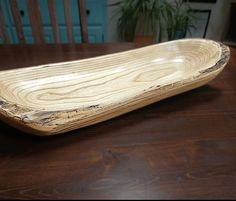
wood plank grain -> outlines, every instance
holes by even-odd
[[[18,37],[20,43],[25,43],[25,39],[22,25],[21,18],[19,11],[18,4],[17,5],[17,0],[11,0],[10,2],[9,0],[12,15],[13,17],[16,28],[17,33]]]
[[[88,35],[87,20],[86,8],[85,1],[83,0],[78,0],[78,4],[80,17],[80,25],[81,33],[82,43],[87,43],[89,42]]]
[[[4,13],[3,13],[1,5],[0,6],[0,35],[2,36],[3,40],[4,43],[8,43],[10,42],[9,39],[6,28],[5,21]]]
[[[60,43],[60,35],[58,25],[56,14],[55,1],[56,0],[50,0],[46,1],[48,2],[49,13],[51,21],[52,28],[53,32],[54,40],[55,43]]]
[[[2,59],[0,63],[1,63],[0,69],[2,70],[13,69],[22,67],[26,67],[58,62],[71,61],[85,58],[90,57],[100,56],[104,54],[108,54],[112,52],[115,53],[129,49],[127,48],[142,47],[138,44],[128,43],[111,43],[115,46],[112,47],[106,44],[56,44],[58,45],[52,44],[39,44],[31,46],[28,45],[14,46],[15,47],[10,49],[8,45],[2,45],[3,51],[0,52],[0,57],[7,59]],[[16,57],[15,62],[11,62],[11,60],[14,56]],[[21,52],[21,58],[17,57],[19,52]],[[86,53],[89,52],[89,54]]]
[[[68,42],[70,43],[74,43],[74,35],[72,22],[71,11],[71,7],[70,0],[63,0],[64,7],[64,11],[66,23],[67,29]]]
[[[35,41],[35,43],[42,44],[40,43],[45,43],[44,34],[44,32],[42,24],[41,16],[39,7],[39,3],[38,0],[27,0],[28,11],[31,25],[33,34]]]
[[[197,39],[191,39],[187,40],[180,40],[169,43],[164,43],[160,45],[154,45],[136,50],[85,60],[40,66],[24,70],[3,72],[0,76],[0,80],[7,84],[3,85],[2,96],[0,96],[0,117],[11,125],[23,130],[38,135],[52,135],[62,133],[104,121],[172,96],[201,86],[212,80],[221,72],[228,61],[229,57],[229,49],[225,46],[213,41]],[[170,49],[177,49],[172,53]],[[11,80],[21,80],[22,82],[14,81]],[[196,49],[194,53],[190,50]]]

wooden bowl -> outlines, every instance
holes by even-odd
[[[98,57],[75,61],[37,66],[12,70],[0,71],[0,118],[4,121],[15,127],[31,134],[42,135],[52,135],[62,133],[107,120],[163,99],[204,85],[213,79],[221,72],[228,61],[230,56],[230,52],[228,47],[222,44],[210,40],[198,39],[184,39],[160,44],[123,52]]]

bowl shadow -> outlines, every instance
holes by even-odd
[[[72,144],[84,142],[85,141],[93,141],[99,139],[99,138],[114,137],[112,134],[115,128],[116,133],[122,130],[122,131],[128,128],[134,127],[147,121],[151,118],[155,118],[155,120],[172,116],[170,115],[175,115],[184,111],[191,111],[192,108],[198,107],[205,103],[210,104],[214,100],[221,96],[221,90],[220,90],[209,85],[204,86],[182,94],[172,97],[166,99],[137,110],[128,113],[118,117],[90,126],[59,135],[46,137],[33,136],[22,132],[0,121],[0,155],[4,154],[19,155],[26,153],[30,150],[31,153],[47,152],[53,149],[62,148]],[[116,138],[119,138],[118,134]]]

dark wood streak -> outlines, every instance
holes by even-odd
[[[205,70],[201,71],[200,72],[201,75],[205,75],[204,74],[212,72],[217,70],[227,63],[229,61],[230,57],[230,50],[227,46],[222,43],[219,43],[222,50],[222,55],[220,60],[213,66]]]
[[[0,100],[0,105],[3,109],[5,107],[6,103],[5,101]]]
[[[92,108],[99,108],[99,104],[97,105],[92,105],[88,107],[89,109]]]

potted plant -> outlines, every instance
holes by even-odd
[[[164,17],[166,10],[171,8],[170,4],[164,0],[121,0],[116,3],[110,6],[118,6],[117,14],[119,14],[118,25],[117,23],[118,29],[119,38],[125,41],[130,41],[153,42],[156,40],[160,40],[162,36],[163,28]]]
[[[193,27],[193,17],[191,14],[191,9],[188,3],[184,3],[183,0],[177,0],[173,1],[161,0],[121,0],[109,6],[117,6],[117,12],[114,14],[119,15],[117,26],[119,38],[124,41],[147,42],[162,41],[163,35],[167,35],[169,41],[171,40],[185,37],[187,31],[190,31],[190,28]]]
[[[194,25],[195,20],[197,19],[193,14],[192,10],[188,2],[184,2],[183,0],[175,0],[173,4],[171,13],[167,13],[166,24],[167,24],[167,28],[168,40],[172,40],[176,39],[185,38],[187,32],[191,34],[191,28],[196,29],[196,28]]]

